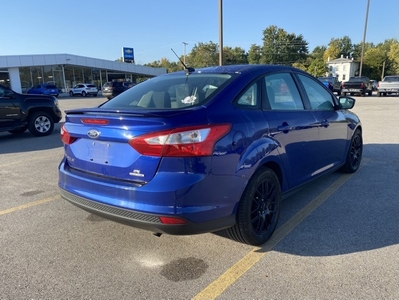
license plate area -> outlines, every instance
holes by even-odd
[[[100,164],[104,164],[106,165],[112,163],[113,156],[111,152],[112,150],[112,144],[107,142],[93,141],[89,150],[88,157],[89,161]]]

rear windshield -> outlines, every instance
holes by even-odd
[[[176,74],[156,77],[134,86],[123,93],[102,105],[101,108],[112,109],[152,109],[156,110],[163,109],[176,109],[185,108],[198,105],[202,105],[210,99],[232,79],[232,74],[202,74],[196,73],[188,75],[183,74]]]
[[[54,85],[47,85],[46,88],[49,89],[56,89],[56,86]]]
[[[90,84],[88,84],[87,87],[93,88],[94,87],[95,88],[97,86]]]

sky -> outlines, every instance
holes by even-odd
[[[180,56],[189,53],[193,47],[199,43],[219,42],[220,20],[219,0],[130,0],[124,1],[78,0],[14,0],[2,2],[0,55],[55,54],[63,53],[109,60],[116,60],[122,56],[122,47],[134,47],[136,64],[145,64],[165,58],[171,61],[178,61],[171,48]],[[247,51],[252,44],[262,45],[263,32],[267,27],[274,25],[296,35],[301,35],[307,41],[310,53],[316,46],[327,46],[332,38],[341,38],[347,35],[355,45],[363,41],[368,1],[370,1],[367,20],[366,41],[377,44],[399,36],[399,0],[262,0],[222,0],[222,11],[223,46],[240,47]]]

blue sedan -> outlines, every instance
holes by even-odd
[[[160,234],[186,235],[225,230],[232,239],[252,245],[261,245],[270,238],[278,222],[282,199],[296,188],[335,170],[352,173],[359,168],[362,156],[362,126],[358,117],[350,111],[356,100],[347,96],[338,98],[317,79],[305,72],[291,67],[268,65],[235,65],[186,70],[156,77],[139,84],[98,107],[66,111],[66,121],[60,130],[65,154],[59,166],[59,187],[62,198],[83,209],[109,219]]]

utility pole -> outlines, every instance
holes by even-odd
[[[367,27],[368,17],[369,8],[370,0],[367,0],[366,18],[365,21],[364,31],[362,47],[361,60],[360,65],[359,76],[363,75],[362,74],[362,70],[364,54],[365,43]]]
[[[222,66],[223,64],[223,21],[222,4],[222,0],[219,0],[219,66]]]
[[[183,61],[185,65],[186,63],[186,46],[189,44],[185,42],[181,42],[184,44],[184,54]]]

